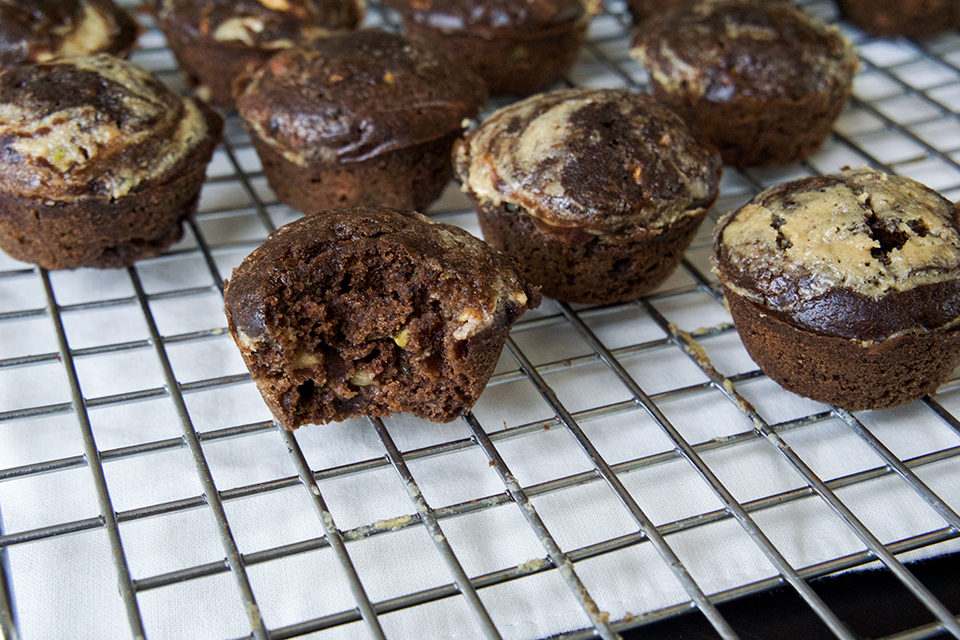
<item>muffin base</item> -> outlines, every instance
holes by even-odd
[[[668,228],[656,231],[636,230],[628,238],[614,234],[618,242],[604,242],[597,236],[576,228],[552,227],[525,213],[509,210],[507,204],[494,205],[488,202],[477,202],[478,219],[485,241],[493,247],[516,257],[530,281],[540,286],[543,294],[561,301],[600,304],[609,304],[633,300],[657,287],[675,270],[706,215],[707,207],[690,212]]]
[[[365,161],[336,164],[318,163],[304,167],[287,160],[276,148],[251,132],[251,137],[262,164],[268,183],[280,201],[298,210],[311,213],[336,208],[369,205],[383,206],[403,210],[423,211],[438,198],[453,175],[451,155],[453,145],[461,132],[457,130],[433,140],[384,153]]]
[[[195,210],[200,188],[204,180],[206,163],[202,162],[172,180],[151,185],[142,191],[125,196],[114,201],[103,197],[85,198],[70,202],[50,201],[0,194],[0,247],[12,257],[52,270],[84,267],[117,268],[130,266],[137,260],[155,256],[182,237],[182,221]]]
[[[800,162],[815,152],[832,132],[833,124],[843,109],[850,94],[850,88],[836,95],[814,94],[798,100],[762,100],[741,97],[727,102],[717,102],[682,93],[672,92],[653,82],[654,95],[669,106],[686,121],[696,136],[717,148],[726,164],[740,168],[751,167],[763,167]]]
[[[884,409],[901,405],[935,391],[960,364],[960,330],[903,335],[869,343],[823,335],[801,329],[776,317],[761,307],[725,288],[726,300],[745,348],[764,373],[784,388],[804,397],[850,410]]]
[[[542,34],[524,34],[513,37],[505,35],[491,38],[463,33],[451,33],[421,25],[407,25],[409,33],[434,43],[445,50],[453,57],[482,77],[492,95],[524,97],[534,94],[563,79],[575,63],[586,32],[586,25],[578,22],[569,27]]]

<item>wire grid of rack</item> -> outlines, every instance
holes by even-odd
[[[906,558],[955,549],[960,532],[960,493],[950,479],[960,476],[960,383],[955,376],[935,395],[894,411],[855,414],[795,398],[766,379],[743,352],[709,267],[711,222],[766,186],[788,179],[865,164],[917,178],[956,201],[960,191],[960,40],[955,32],[924,43],[871,38],[843,25],[860,50],[862,63],[854,97],[830,141],[806,164],[763,171],[726,170],[719,201],[678,272],[659,291],[634,303],[609,307],[571,306],[550,301],[516,325],[495,375],[472,415],[451,425],[432,425],[404,416],[282,431],[271,422],[224,329],[222,279],[272,230],[299,215],[274,200],[236,115],[230,117],[195,217],[186,223],[185,238],[164,255],[121,271],[48,272],[4,258],[0,262],[0,626],[3,638],[100,637],[257,638],[412,637],[527,637],[564,632],[568,638],[611,637],[624,630],[698,610],[724,639],[738,636],[717,605],[784,584],[795,591],[836,638],[855,637],[809,584],[817,576],[883,564],[929,612],[929,622],[895,637],[960,636],[958,620],[903,564]],[[645,74],[628,58],[628,20],[622,5],[613,0],[593,25],[570,85],[645,87]],[[789,540],[803,544],[807,531],[783,531],[788,509],[821,509],[827,536],[851,538],[849,551],[799,563]],[[699,553],[719,538],[697,536],[720,527],[720,547],[704,551],[718,560],[729,553],[723,536],[737,537],[767,570],[760,578],[737,576],[718,586]],[[180,78],[160,33],[151,27],[134,59],[176,85]],[[757,453],[796,480],[781,487],[731,473],[738,458]],[[468,202],[453,183],[429,214],[478,233]],[[880,529],[911,501],[930,513],[907,535]],[[673,597],[649,606],[635,597],[664,576],[677,587]],[[857,495],[875,487],[890,500],[873,510],[857,506]],[[395,30],[397,24],[374,3],[367,23]],[[812,0],[806,8],[836,21],[833,4]],[[574,618],[557,614],[552,599],[575,602]]]

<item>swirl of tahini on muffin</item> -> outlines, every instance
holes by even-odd
[[[46,61],[58,57],[86,55],[102,52],[124,54],[134,45],[138,32],[138,27],[131,17],[108,0],[4,0],[0,5],[0,68],[6,68],[22,62]]]
[[[649,71],[655,83],[672,92],[681,92],[718,102],[725,102],[734,98],[793,99],[820,92],[842,95],[848,90],[850,80],[858,68],[857,51],[836,28],[784,1],[722,0],[678,7],[648,19],[633,31],[632,56]]]
[[[329,35],[330,30],[337,29],[354,28],[363,18],[365,6],[362,0],[209,0],[199,2],[195,0],[163,0],[160,7],[160,18],[164,25],[183,39],[210,38],[219,42],[239,42],[253,48],[268,50],[281,50],[312,39]]]
[[[21,196],[69,201],[89,196],[118,198],[134,191],[147,180],[159,179],[208,136],[208,120],[195,101],[172,92],[149,72],[135,64],[104,54],[15,67],[0,74],[0,191]]]
[[[716,197],[721,168],[719,158],[712,149],[696,142],[678,116],[650,96],[616,89],[569,89],[537,95],[498,111],[456,145],[454,162],[464,190],[498,205],[505,202],[554,227],[579,227],[597,235],[616,234],[626,227],[640,227],[648,230],[669,226],[682,216],[709,206]]]
[[[880,340],[905,332],[927,332],[960,326],[960,209],[935,192],[913,180],[864,168],[834,175],[808,178],[773,187],[759,194],[751,202],[721,219],[716,230],[714,270],[727,288],[777,316],[816,333],[861,340]]]
[[[513,2],[501,0],[388,0],[387,4],[402,14],[406,20],[445,32],[456,33],[468,30],[473,33],[491,38],[507,34],[515,37],[527,33],[534,33],[541,37],[555,29],[562,30],[569,29],[571,24],[588,21],[602,11],[603,5],[600,0],[531,0],[527,2]]]

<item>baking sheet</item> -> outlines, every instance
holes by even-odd
[[[198,212],[170,252],[124,271],[45,272],[0,255],[0,553],[7,590],[0,593],[0,627],[9,638],[227,638],[256,637],[537,638],[559,633],[613,637],[616,631],[699,608],[722,636],[735,637],[714,603],[784,583],[817,610],[811,577],[886,563],[936,620],[938,604],[899,562],[957,549],[960,501],[960,396],[956,376],[934,396],[891,411],[846,414],[786,392],[760,374],[738,340],[709,270],[710,230],[717,217],[766,186],[797,177],[868,164],[923,181],[955,200],[960,196],[960,118],[960,37],[954,32],[924,43],[868,38],[843,25],[863,56],[853,99],[822,150],[804,165],[724,174],[719,200],[680,268],[656,293],[635,303],[607,307],[567,306],[548,301],[516,326],[493,379],[469,419],[439,426],[407,416],[303,428],[290,437],[275,428],[224,327],[221,281],[274,228],[300,215],[274,200],[249,141],[234,115],[211,165]],[[629,57],[625,8],[614,0],[594,23],[569,85],[645,88],[645,74]],[[150,29],[134,58],[177,87],[183,84],[158,31]],[[429,214],[480,234],[468,202],[453,183]],[[395,21],[373,4],[367,23],[396,29]],[[844,638],[843,619],[827,607],[818,614]],[[833,4],[813,1],[804,6],[834,21]],[[746,416],[741,397],[757,409]]]

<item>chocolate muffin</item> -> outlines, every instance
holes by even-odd
[[[16,64],[47,61],[53,58],[102,53],[110,53],[123,57],[134,46],[139,30],[133,19],[110,0],[6,0],[0,4],[0,69],[5,69]]]
[[[715,0],[677,7],[647,20],[633,30],[631,55],[649,71],[653,92],[688,122],[696,135],[718,147],[726,163],[739,167],[757,167],[798,162],[814,152],[831,133],[832,126],[849,97],[859,62],[854,46],[835,28],[782,0]]]
[[[915,39],[930,37],[948,29],[960,28],[960,3],[956,0],[838,0],[838,4],[843,17],[869,33],[880,36],[904,36]]]
[[[611,303],[634,299],[656,287],[676,268],[718,192],[722,161],[716,151],[695,141],[680,118],[651,96],[615,89],[571,89],[536,95],[497,111],[455,146],[455,166],[464,188],[475,203],[484,237],[493,247],[517,256],[527,276],[553,298],[572,302]]]
[[[251,73],[262,65],[276,52],[326,36],[332,31],[355,28],[362,20],[365,8],[362,0],[160,0],[159,25],[190,84],[195,87],[198,96],[216,106],[230,108],[234,107],[234,85],[238,78]]]
[[[541,299],[537,289],[524,280],[512,259],[495,251],[462,229],[434,222],[420,214],[377,207],[358,207],[305,217],[278,229],[235,270],[225,289],[226,312],[230,330],[263,397],[278,422],[287,429],[363,416],[386,416],[393,412],[407,412],[438,422],[448,422],[471,410],[494,369],[511,325],[525,310],[537,307]]]
[[[222,122],[215,113],[195,101],[177,95],[141,67],[106,53],[17,66],[0,74],[0,247],[11,256],[50,269],[129,266],[136,260],[155,255],[182,236],[181,220],[193,211],[210,157],[221,136]]]
[[[626,0],[626,6],[631,17],[634,23],[637,24],[652,16],[662,12],[670,8],[694,1],[695,0]]]
[[[423,41],[372,29],[330,37],[307,49],[292,49],[279,53],[258,71],[238,99],[238,110],[250,133],[270,185],[280,201],[305,212],[353,205],[376,205],[421,210],[434,201],[452,176],[450,150],[462,131],[463,119],[476,117],[486,100],[486,90],[478,77]]]
[[[866,169],[785,183],[762,192],[749,203],[721,219],[716,232],[714,268],[722,283],[731,313],[747,351],[767,375],[788,390],[819,401],[850,409],[879,409],[900,405],[934,391],[960,363],[960,208],[915,181]]]
[[[521,2],[510,0],[386,0],[387,5],[397,10],[407,31],[441,46],[465,66],[474,70],[482,77],[493,95],[527,96],[561,80],[573,66],[590,22],[602,9],[602,0],[532,0]]]

